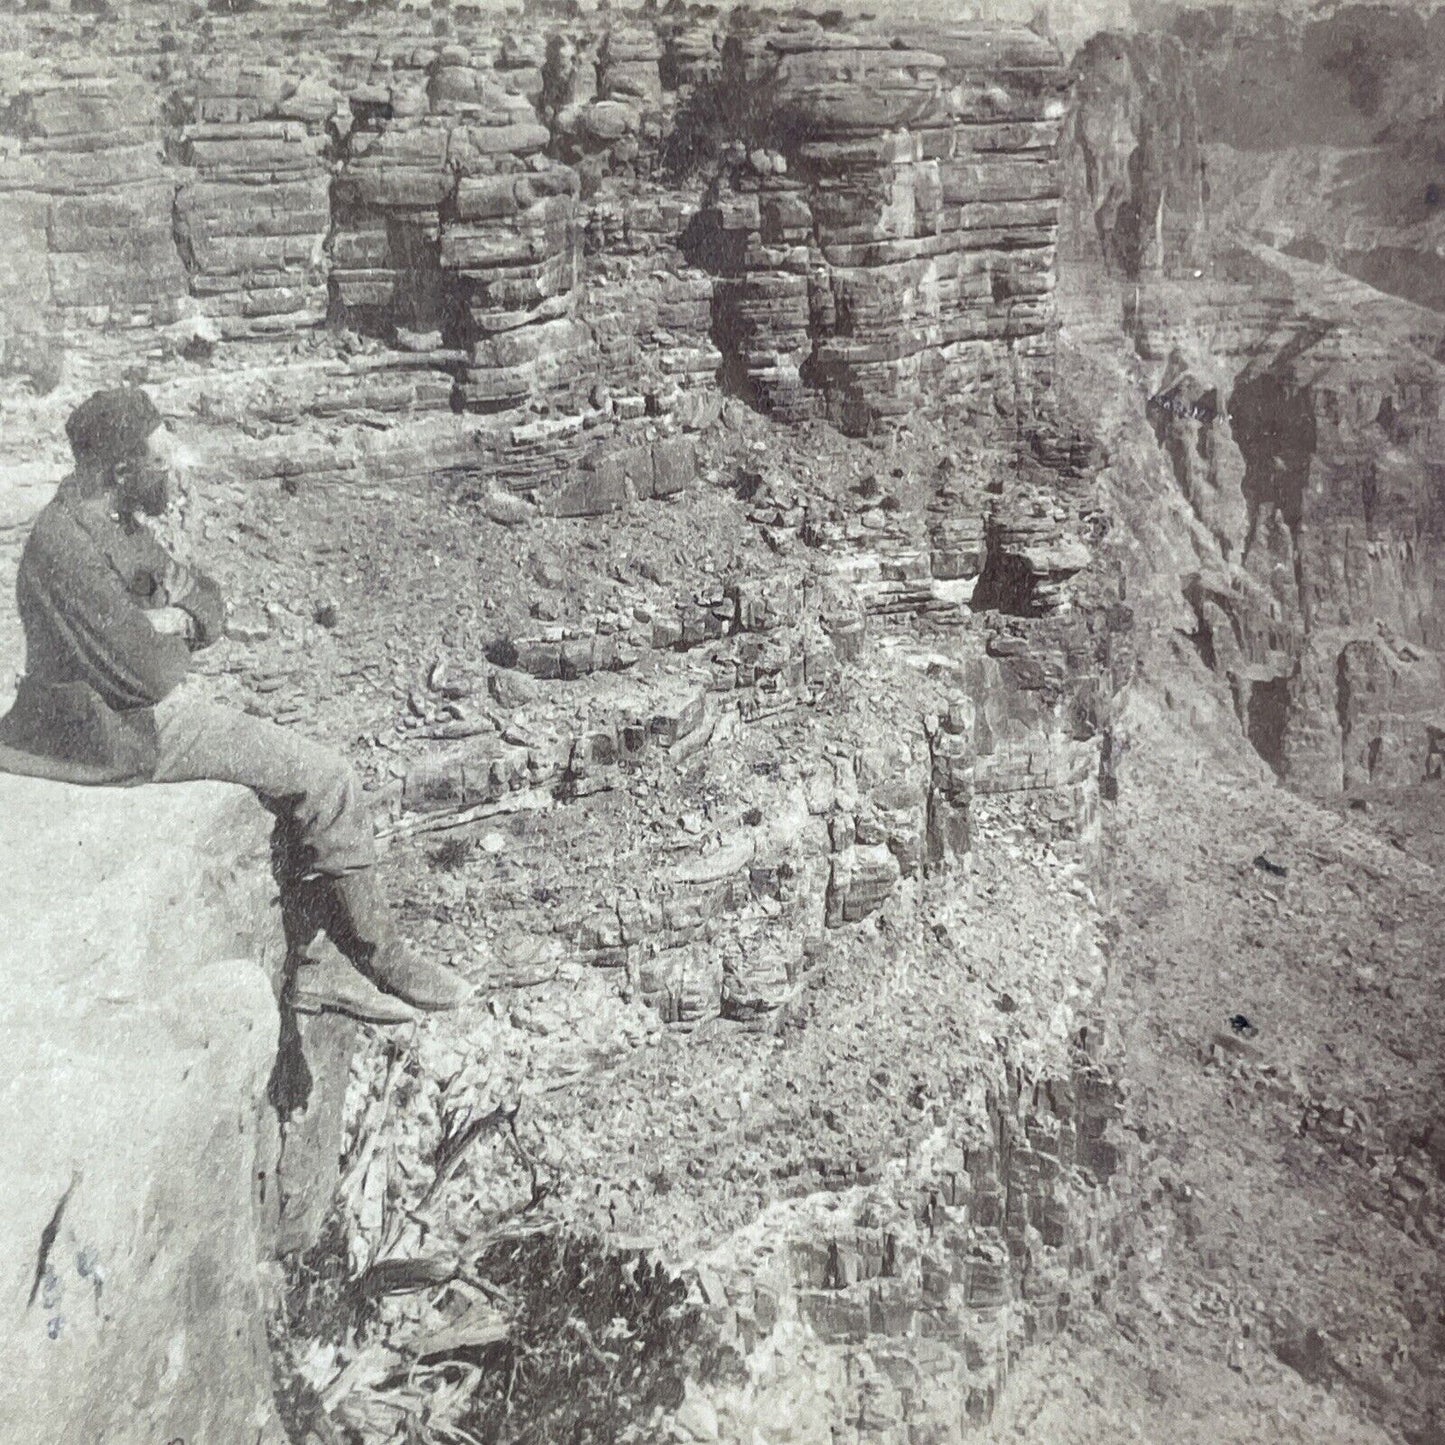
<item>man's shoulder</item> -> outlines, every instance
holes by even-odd
[[[30,551],[49,545],[56,539],[69,534],[77,525],[64,494],[59,492],[34,517],[27,537],[25,551]]]
[[[58,564],[79,562],[91,549],[88,533],[74,509],[72,498],[62,483],[62,488],[35,517],[22,552],[20,567],[39,566],[53,567]]]
[[[31,527],[30,537],[77,529],[80,525],[75,510],[75,495],[71,478],[67,477],[62,481],[49,501],[36,515]]]

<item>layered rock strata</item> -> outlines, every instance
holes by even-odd
[[[325,126],[338,101],[328,87],[274,68],[236,64],[214,64],[181,89],[176,105],[181,123],[176,158],[195,175],[175,192],[175,244],[186,268],[188,284],[202,314],[219,319],[225,335],[291,333],[324,320],[326,300],[323,248],[331,224]]]
[[[556,35],[545,57],[520,43],[386,47],[368,62],[350,48],[280,66],[259,51],[220,61],[168,54],[163,85],[126,77],[20,90],[10,110],[15,227],[48,274],[41,291],[16,268],[9,311],[22,318],[58,305],[77,318],[111,319],[111,305],[174,309],[186,297],[228,337],[298,337],[330,315],[396,349],[406,405],[509,414],[541,407],[583,419],[627,421],[633,397],[655,413],[726,365],[758,401],[785,418],[823,409],[858,430],[906,413],[942,390],[1011,399],[1044,382],[1058,183],[1051,151],[1063,113],[1063,68],[1055,50],[1023,30],[935,30],[901,45],[810,28],[721,40],[703,27],[669,25],[656,32],[630,27],[575,41]],[[668,150],[699,179],[672,193],[655,185]],[[85,216],[47,210],[68,187],[93,197]],[[722,162],[701,215],[702,186]],[[620,280],[636,304],[615,305]],[[609,286],[583,285],[589,268]]]
[[[857,1445],[883,1445],[919,1438],[964,1439],[984,1425],[1023,1345],[1065,1329],[1078,1312],[1081,1277],[1104,1278],[1123,1231],[1111,1182],[1122,1161],[1112,1127],[1120,1105],[1110,1080],[1081,1055],[1071,1077],[1044,1081],[1006,1071],[1001,1089],[975,1101],[984,1132],[964,1139],[943,1128],[924,1146],[916,1176],[775,1207],[728,1250],[747,1271],[720,1291],[718,1319],[754,1370],[745,1391],[717,1393],[722,1438],[746,1440],[751,1432],[806,1441],[823,1438],[798,1427],[803,1420],[847,1420]]]
[[[137,76],[114,75],[72,80],[50,77],[14,96],[0,120],[5,146],[0,156],[0,198],[9,242],[0,276],[0,315],[7,335],[50,333],[62,325],[157,325],[172,319],[186,284],[171,233],[172,174],[165,165],[161,94]]]
[[[998,386],[1011,399],[1013,362],[1041,357],[1050,308],[1058,190],[1052,150],[1064,112],[1062,63],[1051,46],[1022,31],[940,31],[890,45],[808,28],[728,41],[718,86],[731,103],[737,154],[696,225],[692,248],[717,274],[714,331],[738,378],[769,410],[786,418],[808,415],[818,403],[848,430],[866,430],[881,419],[906,414],[943,392],[968,397]]]

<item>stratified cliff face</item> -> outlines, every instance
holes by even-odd
[[[204,349],[216,337],[298,343],[327,321],[383,343],[364,372],[339,389],[311,376],[286,396],[295,411],[460,412],[536,425],[531,431],[489,426],[499,468],[517,490],[536,492],[595,450],[579,434],[648,413],[683,418],[717,372],[783,420],[823,413],[858,432],[945,395],[990,401],[1046,384],[1057,198],[1053,145],[1065,110],[1065,72],[1056,48],[1025,30],[946,27],[860,38],[812,23],[757,29],[679,13],[660,25],[510,34],[428,44],[341,30],[324,50],[280,61],[264,20],[210,20],[220,44],[184,46],[140,12],[117,69],[79,80],[30,63],[8,78],[0,198],[15,243],[0,288],[14,368],[24,371],[39,336],[63,327],[169,326],[173,346]],[[452,460],[467,461],[469,447],[452,438]]]
[[[1200,105],[1201,130],[1218,217],[1293,255],[1327,264],[1391,294],[1435,308],[1445,305],[1441,258],[1445,235],[1441,158],[1445,103],[1440,80],[1445,55],[1445,11],[1348,4],[1300,12],[1225,6],[1181,11],[1170,27],[1182,42]]]
[[[1338,330],[1302,347],[1287,347],[1242,371],[1229,400],[1233,430],[1245,461],[1243,484],[1254,540],[1245,540],[1245,565],[1267,582],[1302,641],[1296,669],[1283,690],[1290,711],[1281,721],[1280,752],[1269,760],[1304,784],[1327,789],[1375,780],[1410,781],[1424,778],[1431,726],[1440,706],[1442,540],[1445,536],[1445,443],[1440,416],[1445,393],[1439,363],[1395,339],[1340,336]]]
[[[1050,317],[1058,191],[1053,149],[1064,108],[1062,65],[1053,47],[1026,32],[979,29],[923,31],[888,43],[807,30],[731,39],[723,49],[718,105],[737,148],[694,224],[692,244],[720,276],[714,295],[714,334],[740,381],[771,408],[796,417],[820,407],[847,430],[864,432],[881,420],[913,414],[943,394],[957,407],[1038,384],[1037,364],[1048,356],[1043,334]]]
[[[1168,37],[1096,38],[1079,56],[1078,102],[1068,127],[1066,171],[1079,187],[1066,208],[1063,243],[1071,260],[1061,285],[1066,333],[1102,342],[1117,326],[1137,359],[1148,420],[1192,515],[1195,536],[1179,531],[1174,566],[1193,615],[1192,637],[1206,664],[1228,679],[1240,725],[1275,772],[1304,787],[1328,791],[1371,781],[1406,782],[1424,777],[1440,700],[1438,583],[1445,465],[1440,348],[1445,316],[1388,298],[1326,266],[1275,250],[1236,225],[1231,192],[1178,173],[1177,156],[1202,154],[1218,95],[1194,79],[1203,64]],[[1155,249],[1148,265],[1127,263],[1136,252],[1138,198],[1155,207]],[[1184,133],[1184,144],[1157,154],[1136,139],[1157,129]]]

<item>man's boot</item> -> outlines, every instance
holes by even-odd
[[[371,868],[333,879],[331,892],[336,906],[326,928],[335,942],[356,968],[382,990],[422,1010],[438,1011],[457,1007],[471,997],[472,990],[457,973],[436,963],[415,957],[398,937],[390,913]]]
[[[329,940],[320,937],[298,962],[288,990],[287,1001],[295,1012],[302,1014],[339,1013],[364,1023],[391,1026],[416,1022],[420,1016],[417,1010],[397,997],[384,993],[349,962]]]

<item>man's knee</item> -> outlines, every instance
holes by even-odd
[[[359,804],[362,789],[360,779],[354,766],[341,752],[327,745],[308,741],[303,752],[303,766],[309,785],[307,791],[342,799],[351,807]]]
[[[374,832],[358,774],[352,763],[341,753],[321,743],[304,741],[297,760],[302,767],[304,796],[298,811],[305,845],[309,848],[314,869],[323,874],[338,876],[371,866],[376,860]]]

